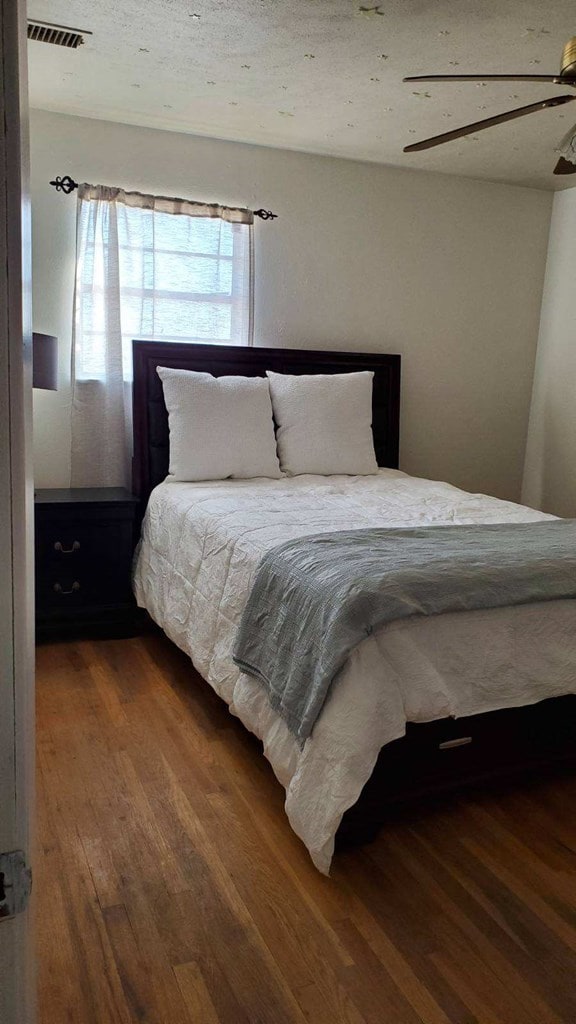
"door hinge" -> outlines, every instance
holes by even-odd
[[[32,885],[32,870],[27,866],[24,852],[18,850],[6,853],[0,853],[0,921],[11,918],[23,912],[27,907]]]

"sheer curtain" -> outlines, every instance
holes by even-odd
[[[132,445],[131,400],[132,359],[130,346],[133,338],[188,342],[252,345],[253,297],[252,211],[144,195],[101,186],[81,185],[78,192],[76,276],[72,365],[72,486],[130,486]]]

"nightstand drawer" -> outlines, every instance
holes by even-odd
[[[59,522],[49,521],[38,523],[36,533],[36,564],[41,567],[41,572],[79,572],[80,568],[94,566],[97,572],[101,569],[105,572],[117,563],[119,558],[124,561],[130,556],[132,523],[124,521],[105,523],[98,523],[96,527],[63,517]]]
[[[36,598],[38,609],[44,612],[60,610],[65,613],[75,608],[112,605],[130,600],[129,578],[123,566],[105,571],[95,571],[93,566],[86,565],[73,569],[68,567],[38,572],[36,578]]]

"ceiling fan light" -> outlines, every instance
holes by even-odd
[[[561,76],[567,76],[574,75],[576,71],[576,37],[572,37],[566,44],[564,48],[561,63]]]
[[[564,159],[576,165],[576,125],[574,125],[562,139],[559,144],[556,150]]]

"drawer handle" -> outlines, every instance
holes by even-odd
[[[472,742],[472,737],[468,736],[466,737],[462,737],[451,740],[445,741],[439,744],[439,749],[444,750],[451,749],[471,744]]]
[[[61,553],[73,553],[80,550],[81,544],[76,540],[74,540],[71,546],[67,548],[59,541],[55,542],[54,546],[54,550]]]
[[[78,581],[74,581],[71,588],[65,591],[59,583],[55,583],[53,587],[54,591],[62,595],[69,595],[80,590],[80,584]]]

